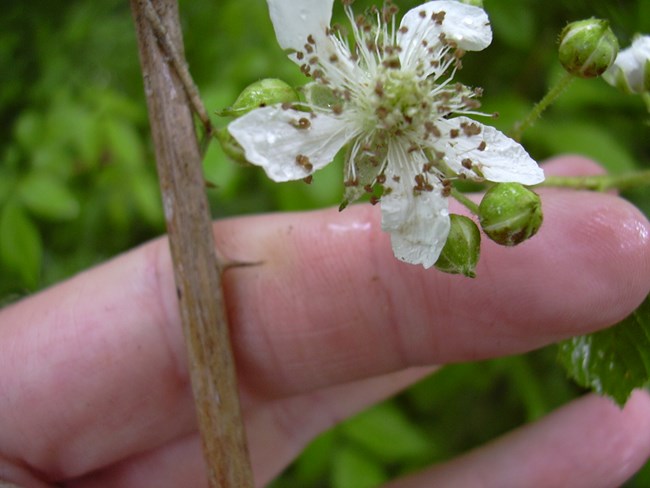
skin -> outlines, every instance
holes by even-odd
[[[230,259],[264,263],[260,266],[230,269],[225,275],[225,292],[241,388],[242,402],[257,485],[263,486],[295,457],[312,437],[339,421],[401,389],[431,371],[432,365],[494,357],[531,350],[562,339],[606,327],[630,313],[650,291],[650,223],[637,209],[614,195],[560,190],[543,191],[545,222],[537,237],[515,248],[503,248],[485,240],[475,281],[403,264],[393,258],[388,237],[380,231],[378,208],[361,205],[340,212],[329,210],[307,213],[265,215],[217,222],[214,228],[219,253]],[[158,239],[0,311],[0,478],[27,487],[67,486],[77,488],[206,486],[187,372],[186,359],[166,240]],[[616,487],[633,474],[650,455],[650,397],[638,391],[621,411],[610,400],[588,395],[531,424],[449,462],[387,485],[393,488],[436,486],[455,487]],[[567,156],[547,163],[547,174],[590,174],[601,171],[591,161]]]

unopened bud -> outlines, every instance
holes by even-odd
[[[616,87],[627,93],[639,93],[650,92],[650,35],[637,36],[630,47],[621,51],[610,69],[603,74],[603,78],[611,85]]]
[[[509,246],[514,246],[532,237],[539,229],[543,220],[541,201],[540,197],[531,190],[518,183],[499,183],[486,192],[479,206],[479,218],[482,229],[490,239],[502,245]]]
[[[590,78],[600,76],[614,63],[619,49],[618,41],[606,20],[596,19],[589,19],[570,23],[565,27],[560,35],[559,59],[564,68],[573,75],[584,78]]]
[[[476,224],[469,218],[461,215],[451,214],[450,217],[451,225],[449,234],[446,242],[438,259],[434,266],[441,271],[453,274],[462,274],[468,277],[474,278],[476,276],[475,269],[478,262],[480,250],[480,232]]]
[[[232,106],[216,113],[220,116],[241,116],[256,108],[277,104],[298,102],[298,96],[295,90],[289,85],[283,81],[278,79],[262,79],[246,87],[238,97]]]

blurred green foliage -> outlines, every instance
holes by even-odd
[[[0,21],[0,157],[0,305],[61,279],[164,232],[135,39],[127,1],[122,0],[68,1],[29,0],[5,3]],[[396,398],[347,421],[319,437],[272,486],[276,487],[373,487],[387,479],[463,452],[527,421],[535,419],[580,393],[555,363],[552,349],[483,363],[450,366]],[[636,32],[650,32],[650,0],[585,0],[544,2],[533,0],[484,0],[494,28],[495,41],[485,52],[466,56],[459,80],[485,89],[484,109],[501,113],[494,125],[507,131],[561,74],[555,52],[557,35],[567,22],[593,16],[609,19],[624,48]],[[189,66],[211,113],[229,106],[244,87],[259,78],[276,77],[299,85],[305,81],[276,44],[263,0],[180,0]],[[524,136],[524,144],[539,161],[565,151],[594,157],[613,173],[650,166],[649,117],[639,98],[620,94],[600,80],[577,80],[537,125]],[[303,183],[272,184],[261,171],[230,164],[216,144],[210,145],[204,164],[206,178],[217,186],[208,192],[215,217],[255,212],[316,208],[341,203],[340,164],[319,172],[310,186]],[[650,213],[648,189],[627,195],[646,213]],[[650,486],[650,468],[646,468],[628,486]],[[403,10],[415,5],[415,1],[396,1]],[[357,1],[358,10],[370,2]]]

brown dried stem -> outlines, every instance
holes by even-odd
[[[152,5],[149,0],[130,0],[135,21],[146,96],[174,270],[181,317],[189,356],[191,380],[208,471],[209,487],[214,488],[248,488],[253,486],[240,410],[233,355],[231,350],[220,275],[201,165],[201,155],[190,106],[202,117],[197,91],[188,90],[188,86],[195,87],[186,69],[176,0],[155,0]]]

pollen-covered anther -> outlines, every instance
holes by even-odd
[[[481,141],[477,149],[480,151],[484,151],[487,147],[487,145],[486,141]]]
[[[460,124],[464,134],[469,137],[472,136],[477,135],[481,133],[481,128],[478,124],[474,123],[464,123],[466,122]]]
[[[430,134],[439,139],[442,135],[441,131],[438,128],[433,122],[429,121],[425,121],[424,125],[426,132],[427,135]]]
[[[459,137],[460,133],[459,129],[452,129],[449,131],[449,135],[452,139],[457,138]]]
[[[467,158],[466,158],[461,161],[462,166],[466,169],[471,170],[473,167],[473,163],[471,159]]]
[[[376,177],[376,182],[383,185],[386,181],[386,176],[383,174],[381,174]]]
[[[433,161],[429,161],[425,163],[424,162],[422,169],[423,173],[432,173],[432,171],[435,167],[435,163]]]
[[[344,186],[347,187],[355,187],[359,185],[359,183],[358,179],[354,178],[356,179],[348,179],[344,181]]]
[[[299,129],[303,130],[308,129],[311,127],[311,123],[309,119],[303,117],[299,119],[291,121],[290,124],[297,129]]]
[[[390,58],[386,59],[382,62],[382,64],[385,68],[392,69],[399,69],[401,66],[399,59],[395,57]]]
[[[418,174],[414,177],[416,184],[413,188],[414,192],[422,192],[426,191],[429,192],[434,190],[433,185],[430,184],[427,179],[423,174]]]
[[[477,100],[467,97],[469,96],[464,96],[460,99],[462,104],[466,109],[470,109],[475,110],[480,108],[481,107],[481,103]]]
[[[311,171],[313,170],[313,166],[308,156],[302,154],[298,154],[295,159],[297,165],[303,168],[307,171]]]
[[[440,12],[436,12],[432,13],[431,18],[437,25],[441,25],[444,21],[447,12],[441,11]]]

